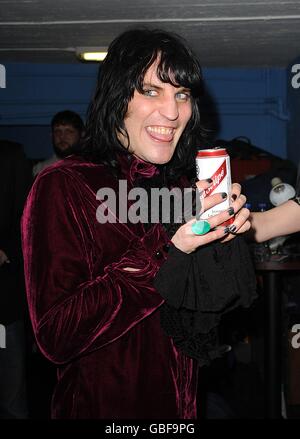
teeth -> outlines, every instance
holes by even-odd
[[[172,134],[174,129],[172,128],[163,127],[153,126],[149,126],[147,127],[148,131],[159,134],[168,135]]]

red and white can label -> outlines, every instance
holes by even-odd
[[[229,208],[230,206],[229,198],[231,190],[231,177],[230,158],[225,148],[214,148],[212,149],[201,150],[197,152],[196,161],[196,169],[198,180],[209,179],[214,180],[211,186],[203,192],[202,197],[204,198],[211,194],[224,192],[228,195],[227,199],[213,207],[207,210],[201,214],[201,219],[206,219],[219,213]],[[231,218],[226,224],[232,223],[234,218]]]

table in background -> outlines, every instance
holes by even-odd
[[[270,419],[282,418],[281,398],[282,387],[281,360],[281,345],[282,333],[281,316],[282,294],[281,276],[283,272],[287,272],[300,271],[300,258],[281,261],[274,259],[271,256],[270,260],[259,262],[255,262],[256,271],[263,275],[263,279],[264,297],[266,309],[265,336],[265,373],[266,395],[266,417]]]

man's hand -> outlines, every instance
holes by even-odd
[[[248,219],[250,214],[249,210],[243,207],[246,201],[246,197],[241,194],[241,184],[233,183],[230,196],[231,198],[230,208],[211,217],[206,220],[209,224],[211,228],[210,232],[203,235],[195,235],[191,229],[192,225],[195,221],[195,218],[189,221],[180,227],[174,235],[171,240],[178,249],[186,253],[190,253],[200,246],[209,244],[211,242],[218,240],[224,242],[234,238],[236,234],[242,233],[250,229],[250,223]],[[202,209],[204,211],[224,201],[223,194],[221,193],[217,193],[206,197],[202,201]],[[205,180],[201,180],[196,183],[199,190],[207,189],[212,184]],[[234,217],[234,223],[229,227],[224,227],[222,223]]]
[[[5,263],[10,263],[10,262],[7,256],[4,251],[0,249],[0,267]]]

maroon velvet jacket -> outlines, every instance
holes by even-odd
[[[58,380],[52,400],[52,417],[57,418],[130,419],[181,418],[196,418],[197,367],[193,360],[186,357],[177,350],[171,339],[164,334],[160,326],[159,306],[164,302],[153,286],[153,279],[167,256],[164,252],[164,246],[169,240],[161,226],[157,224],[146,233],[142,224],[98,223],[96,219],[96,211],[100,204],[96,197],[97,191],[102,187],[118,188],[118,182],[104,165],[89,163],[80,158],[70,157],[43,171],[34,183],[25,207],[22,223],[23,245],[27,294],[31,318],[37,342],[44,355],[58,366]],[[138,173],[151,176],[153,166],[133,159],[131,163],[123,164],[124,175],[128,175],[128,188]],[[138,268],[136,272],[124,271],[125,267]]]

